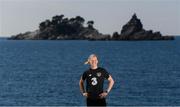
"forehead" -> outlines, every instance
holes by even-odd
[[[92,60],[97,60],[97,57],[95,56],[93,56],[89,59]]]

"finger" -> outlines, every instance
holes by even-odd
[[[100,97],[104,95],[102,94],[99,95]]]
[[[88,94],[84,94],[85,98],[87,95]]]
[[[104,98],[103,94],[100,98]]]
[[[103,95],[105,94],[100,94],[101,97],[105,96]]]
[[[103,95],[100,95],[100,98],[103,98]]]

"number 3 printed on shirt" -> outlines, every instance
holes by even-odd
[[[97,78],[94,77],[90,80],[92,80],[92,83],[91,81],[92,85],[97,85]]]

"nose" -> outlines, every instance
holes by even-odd
[[[96,63],[96,61],[92,61],[92,63]]]

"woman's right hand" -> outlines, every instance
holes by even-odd
[[[88,97],[88,93],[86,92],[84,93],[83,94],[84,97]]]

